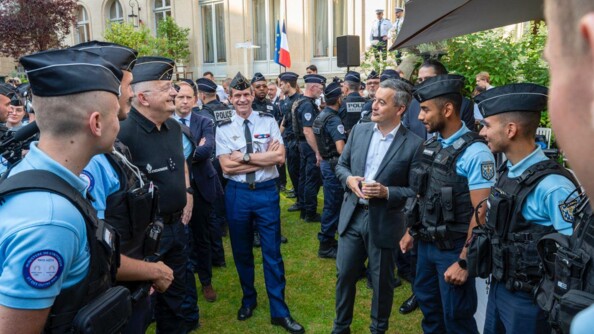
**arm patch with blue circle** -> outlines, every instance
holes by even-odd
[[[44,289],[49,287],[57,281],[61,275],[64,267],[64,261],[61,255],[55,251],[51,250],[41,250],[30,255],[25,262],[23,269],[23,276],[27,284],[36,289]]]

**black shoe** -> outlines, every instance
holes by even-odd
[[[393,284],[394,285],[394,289],[402,285],[402,280],[397,276],[395,276]]]
[[[253,247],[259,247],[261,246],[261,242],[259,234],[256,232],[254,233],[253,242]]]
[[[301,210],[301,206],[298,204],[296,203],[294,204],[286,210],[289,212],[294,212],[299,211]]]
[[[226,267],[226,262],[224,261],[220,262],[213,262],[212,265],[213,267],[224,268]]]
[[[321,222],[321,215],[317,213],[313,213],[315,214],[305,214],[303,219],[308,223],[316,223]]]
[[[253,312],[257,306],[257,304],[252,305],[254,306],[243,306],[239,309],[237,317],[238,320],[243,321],[248,319],[253,316]]]
[[[288,243],[288,240],[285,236],[281,235],[281,243],[285,243],[284,244]]]
[[[337,252],[337,248],[334,244],[336,240],[329,240],[331,241],[321,242],[320,243],[318,251],[318,257],[321,258],[336,259]]]
[[[415,294],[413,294],[400,306],[399,311],[402,314],[407,314],[412,312],[418,308],[418,303]]]
[[[278,318],[272,318],[271,320],[271,324],[276,326],[280,326],[282,327],[290,333],[294,333],[297,334],[301,333],[305,333],[305,330],[302,325],[301,325],[289,316],[290,317]]]

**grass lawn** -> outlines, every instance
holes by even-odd
[[[293,317],[305,327],[307,333],[331,333],[334,316],[336,269],[334,260],[317,258],[319,224],[306,223],[299,219],[299,212],[289,213],[286,209],[295,202],[281,194],[281,210],[282,232],[289,240],[288,244],[283,244],[281,249],[284,261],[286,274],[286,301]],[[207,303],[200,292],[198,300],[201,326],[195,333],[287,333],[283,329],[270,324],[269,305],[264,282],[261,252],[259,248],[254,249],[256,265],[256,288],[258,292],[258,306],[252,318],[246,321],[237,321],[236,316],[241,303],[241,289],[231,252],[229,238],[225,236],[224,241],[227,268],[213,268],[213,285],[218,294],[218,300],[213,303]],[[390,324],[389,333],[422,333],[420,322],[423,314],[418,310],[405,316],[398,313],[398,308],[411,294],[410,284],[404,282],[395,291],[394,301]],[[369,333],[370,316],[371,290],[367,289],[365,280],[361,280],[357,285],[357,294],[353,322],[351,326],[352,333]],[[320,190],[318,213],[322,208],[322,194]],[[149,333],[154,333],[154,325],[149,329]]]

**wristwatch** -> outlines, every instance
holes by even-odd
[[[188,187],[187,189],[186,187],[186,192],[189,194],[194,195],[195,193],[194,189],[192,187]]]
[[[250,155],[249,153],[245,153],[243,157],[243,162],[245,163],[249,163],[250,161]]]
[[[467,261],[464,259],[459,259],[457,262],[461,269],[466,270],[467,270]]]

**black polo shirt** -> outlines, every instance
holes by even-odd
[[[184,166],[185,161],[183,147],[181,126],[175,119],[170,118],[158,129],[154,123],[145,117],[134,108],[132,108],[127,119],[120,123],[121,128],[118,137],[129,149],[133,159],[133,163],[142,170],[153,183],[158,187],[160,196],[159,200],[160,214],[166,215],[182,211],[186,204],[186,188]]]

